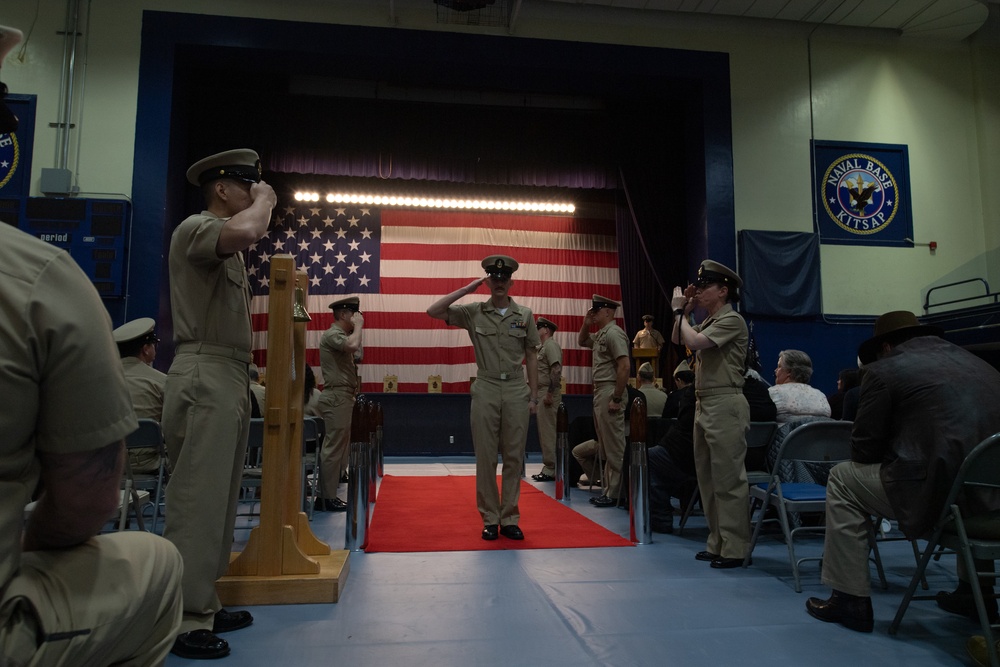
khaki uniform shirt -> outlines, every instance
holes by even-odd
[[[505,315],[501,314],[489,301],[460,305],[452,305],[448,308],[447,323],[469,331],[476,358],[477,368],[481,371],[521,373],[521,365],[527,353],[541,345],[531,310],[515,303],[511,298]]]
[[[74,453],[96,450],[120,440],[137,428],[108,313],[88,278],[65,251],[31,237],[6,224],[0,223],[0,300],[5,314],[0,319],[0,392],[5,405],[0,414],[0,595],[19,570],[24,509],[35,489],[40,473],[37,452]],[[0,626],[7,619],[0,613]]]
[[[643,349],[651,349],[662,348],[665,343],[663,336],[658,330],[653,329],[648,331],[644,328],[638,332],[633,340],[633,345],[638,348]]]
[[[357,391],[357,369],[353,353],[346,350],[348,335],[342,328],[335,323],[322,335],[319,346],[321,362],[321,369],[324,385],[324,391],[335,388],[348,388]]]
[[[715,315],[710,317],[700,324],[693,327],[696,332],[700,332],[716,345],[697,351],[696,390],[701,390],[724,387],[735,388],[742,388],[744,381],[743,375],[749,335],[745,320],[728,304],[724,304]]]
[[[593,349],[593,383],[610,382],[615,382],[617,377],[617,358],[629,355],[629,342],[624,331],[612,321],[595,333],[591,334],[585,346]]]
[[[557,364],[562,364],[562,350],[555,338],[550,336],[538,349],[537,355],[538,367],[538,378],[537,387],[540,395],[550,390],[552,368]],[[561,391],[561,386],[557,386],[551,393],[558,395]]]
[[[162,422],[163,395],[167,375],[144,363],[139,359],[131,356],[120,359],[125,373],[128,391],[131,397],[134,410],[137,418],[147,418]]]
[[[185,219],[172,234],[169,256],[170,288],[175,343],[200,341],[225,345],[249,352],[251,348],[250,292],[242,253],[238,252],[222,260],[217,256],[216,247],[222,227],[228,219],[219,218],[208,211]]]
[[[667,400],[667,394],[654,386],[649,385],[638,388],[645,398],[647,409],[647,417],[661,417]]]

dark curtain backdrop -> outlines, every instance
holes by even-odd
[[[669,342],[672,325],[671,297],[674,286],[686,286],[688,282],[686,266],[687,244],[684,221],[686,208],[683,194],[673,190],[684,181],[681,173],[672,173],[683,160],[666,160],[656,168],[650,166],[622,167],[620,174],[622,185],[617,194],[616,207],[616,226],[622,287],[624,318],[630,339],[642,326],[642,315],[654,315],[654,326],[668,342],[660,358],[660,375],[667,378],[679,359]]]

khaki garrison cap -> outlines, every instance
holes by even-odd
[[[682,360],[673,371],[673,376],[677,376],[680,372],[690,372],[691,370],[689,363],[685,360]]]
[[[335,311],[339,309],[348,309],[354,312],[358,312],[360,309],[360,301],[359,297],[351,297],[333,302],[329,306],[330,309]]]
[[[261,164],[258,154],[252,149],[236,149],[219,153],[203,158],[192,165],[187,171],[186,176],[188,181],[193,185],[200,186],[211,181],[223,178],[227,178],[248,183],[258,183],[261,179]]]
[[[113,337],[115,341],[119,345],[136,341],[146,338],[143,342],[156,342],[159,340],[154,333],[155,325],[155,319],[146,317],[133,320],[122,325],[113,331]]]
[[[481,265],[488,275],[494,275],[509,276],[520,267],[518,262],[509,256],[501,255],[491,255],[482,260]]]

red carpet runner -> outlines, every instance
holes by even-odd
[[[500,536],[496,541],[481,540],[482,521],[475,504],[475,478],[471,476],[448,476],[402,477],[388,475],[382,480],[369,531],[369,545],[365,552],[415,552],[632,546],[631,542],[595,523],[523,481],[519,500],[520,526],[526,535],[522,542]],[[578,502],[587,502],[581,493]]]

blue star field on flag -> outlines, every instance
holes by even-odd
[[[308,273],[310,294],[344,294],[375,293],[379,291],[379,269],[381,237],[380,212],[378,208],[327,204],[320,202],[299,203],[293,202],[275,209],[272,224],[266,235],[247,250],[246,262],[252,294],[256,296],[269,294],[270,257],[277,254],[290,254],[295,257],[298,270]]]

